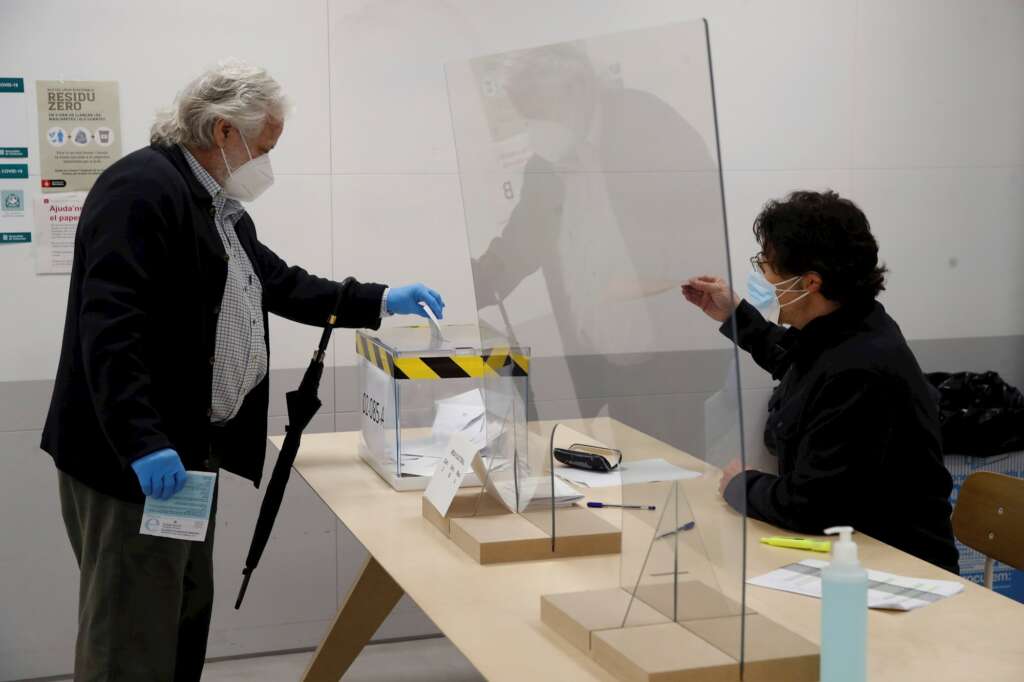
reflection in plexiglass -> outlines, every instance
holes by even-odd
[[[730,456],[743,459],[735,349],[695,307],[682,305],[679,288],[686,277],[707,272],[729,272],[706,24],[695,21],[488,55],[447,65],[446,72],[481,335],[484,345],[519,344],[532,348],[530,406],[609,446],[637,460],[659,447],[678,454],[674,462],[706,474],[690,481],[660,483],[631,479],[628,469],[622,474],[621,501],[657,508],[622,514],[623,546],[620,586],[638,601],[679,623],[710,613],[737,617],[741,631],[744,518],[717,499],[716,475],[704,462],[728,440],[734,447]],[[515,452],[517,475],[551,481],[548,436],[556,420],[530,420],[527,453]],[[558,535],[557,513],[532,519],[547,532]],[[706,351],[702,367],[691,366],[689,351]],[[697,508],[716,510],[708,519],[693,516]],[[535,404],[540,384],[550,404]]]

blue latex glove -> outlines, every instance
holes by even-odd
[[[390,288],[387,293],[386,307],[390,314],[412,314],[427,317],[426,313],[419,304],[421,301],[427,304],[438,320],[443,319],[443,313],[444,303],[439,293],[420,283],[410,285]]]
[[[159,500],[169,499],[184,487],[187,475],[177,451],[171,449],[161,449],[134,461],[131,465],[139,480],[142,491],[146,496],[151,496]]]

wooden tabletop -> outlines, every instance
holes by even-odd
[[[613,680],[610,675],[540,622],[540,597],[546,594],[618,587],[622,557],[616,555],[480,566],[421,517],[421,492],[396,492],[358,457],[359,432],[305,435],[295,466],[298,472],[392,577],[488,680]],[[922,680],[929,682],[977,680],[1019,682],[1024,679],[1024,606],[966,580],[964,593],[906,614],[873,610],[869,614],[869,678],[872,682]],[[613,441],[629,456],[634,451],[644,458],[661,457],[677,465],[704,472],[700,478],[685,482],[686,499],[703,534],[692,537],[710,559],[701,578],[716,580],[724,593],[739,594],[739,571],[733,556],[739,556],[741,520],[717,495],[719,473],[711,466],[612,419],[567,420],[562,423]],[[757,587],[747,588],[747,605],[815,643],[819,642],[820,600]],[[951,574],[869,537],[858,534],[861,561],[869,568],[922,578],[955,579]],[[747,520],[747,576],[755,576],[804,558],[822,558],[821,554],[765,546],[758,539],[782,532],[761,522]],[[624,550],[628,565],[636,553],[627,536]],[[613,489],[597,489],[599,498],[609,502]],[[622,520],[617,511],[602,511],[616,523]],[[541,422],[530,428],[551,428]],[[278,448],[283,438],[272,438]]]

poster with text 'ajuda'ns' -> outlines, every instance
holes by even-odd
[[[121,156],[120,125],[118,87],[117,81],[36,81],[41,179],[42,193],[88,191],[100,173]]]

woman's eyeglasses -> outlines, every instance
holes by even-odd
[[[763,252],[759,252],[759,253],[751,257],[750,260],[751,265],[754,271],[764,274],[764,265],[768,262],[764,256]]]

